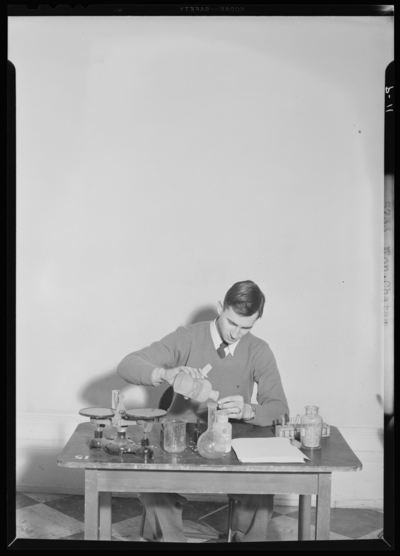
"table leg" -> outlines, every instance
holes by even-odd
[[[97,470],[85,469],[85,500],[84,523],[84,540],[98,540],[99,526],[99,495],[97,487]]]
[[[329,540],[330,526],[331,486],[331,473],[321,473],[319,475],[318,492],[316,506],[316,515],[315,538],[317,540]]]
[[[100,506],[99,510],[100,524],[100,540],[111,540],[112,514],[111,510],[112,492],[100,492]]]
[[[299,505],[298,528],[298,540],[310,540],[311,511],[311,495],[299,495]]]

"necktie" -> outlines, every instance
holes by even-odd
[[[225,352],[224,348],[228,346],[228,344],[227,343],[223,341],[220,345],[217,351],[218,354],[221,359],[225,357]]]

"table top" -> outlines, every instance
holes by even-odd
[[[281,472],[304,473],[348,471],[358,471],[362,469],[362,463],[353,452],[337,428],[330,426],[330,437],[322,438],[322,450],[309,450],[301,448],[302,452],[310,458],[303,463],[243,463],[239,462],[233,449],[218,460],[206,460],[188,446],[184,452],[174,454],[166,453],[160,445],[160,423],[154,423],[151,431],[147,434],[151,444],[154,448],[154,458],[145,464],[142,458],[129,453],[121,456],[113,456],[106,454],[103,449],[89,449],[90,440],[94,435],[94,425],[89,422],[79,424],[57,460],[59,466],[73,468],[97,469],[156,470],[170,471],[257,472]],[[233,429],[232,438],[261,437],[274,437],[274,426],[261,427],[242,423],[233,423]],[[137,425],[129,425],[127,429],[127,437],[131,438],[134,442],[139,443],[143,435],[143,429]],[[115,427],[104,428],[103,437],[116,438],[117,432]],[[187,443],[192,438],[195,424],[187,423]],[[202,425],[202,431],[206,430],[206,425]]]

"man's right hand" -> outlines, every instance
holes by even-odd
[[[205,378],[201,370],[195,368],[184,366],[180,366],[175,368],[169,369],[163,369],[161,373],[161,379],[166,382],[172,385],[174,381],[176,376],[181,372],[183,372],[195,379],[197,378],[201,379]]]

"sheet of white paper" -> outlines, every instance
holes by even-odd
[[[273,463],[304,463],[304,459],[310,459],[297,448],[291,445],[288,438],[275,437],[273,438],[247,438],[233,439],[231,444],[240,462],[251,463],[260,462]]]

